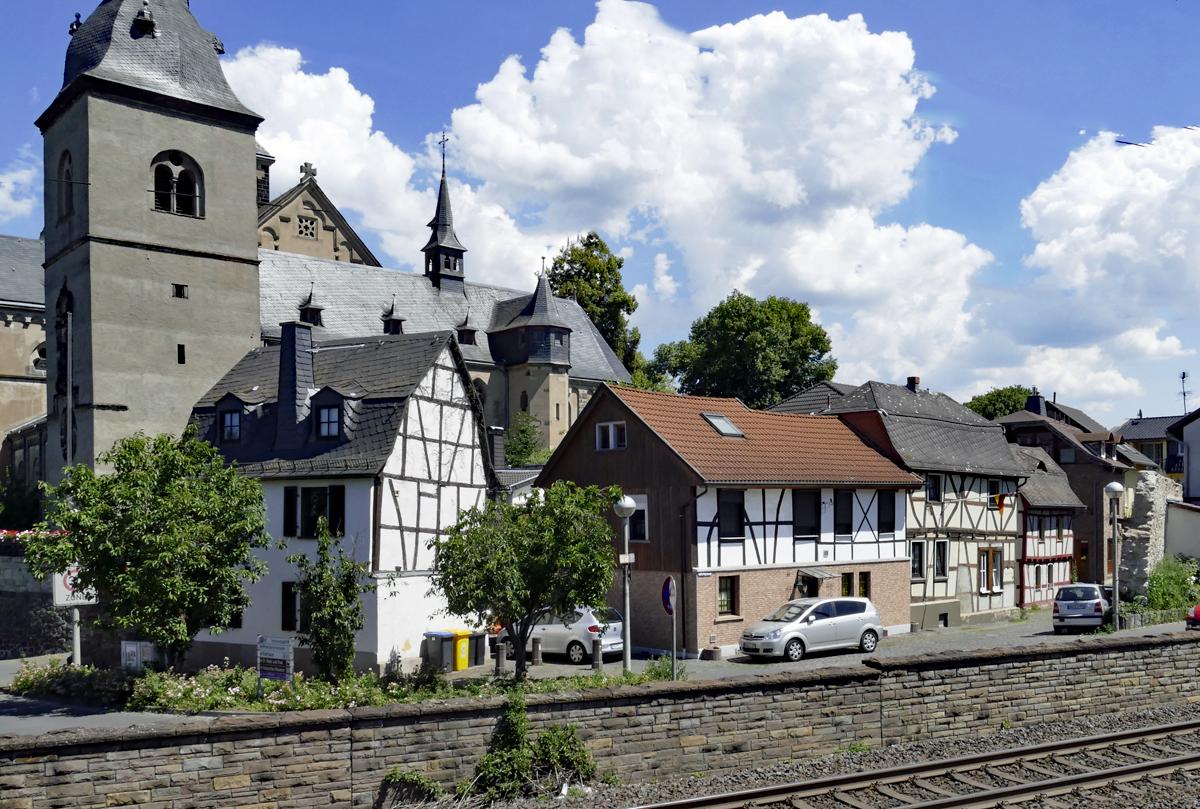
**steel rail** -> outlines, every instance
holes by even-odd
[[[638,806],[632,809],[741,809],[753,804],[762,805],[785,802],[793,798],[832,796],[834,792],[849,792],[873,787],[907,782],[915,778],[929,778],[1046,758],[1055,754],[1070,754],[1183,735],[1200,733],[1200,719],[1116,732],[1108,734],[1052,742],[936,761],[907,764],[873,771],[852,773],[822,778]],[[1102,772],[1110,773],[1104,782],[1136,780],[1163,766],[1168,772],[1180,768],[1200,767],[1200,738],[1197,753],[1146,761],[1107,770],[1097,770],[995,789],[987,793],[989,802],[981,805],[995,806],[1000,792],[1024,789],[1030,795],[1045,794],[1063,779],[1095,779]],[[969,806],[965,802],[975,799],[971,794],[960,794],[948,799],[911,804],[903,809]],[[1082,787],[1076,784],[1064,790],[1069,792]],[[982,798],[985,793],[974,793]]]

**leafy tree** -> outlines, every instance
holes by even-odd
[[[985,418],[992,420],[1024,409],[1028,398],[1032,394],[1032,390],[1020,385],[1012,385],[1004,388],[994,388],[987,393],[978,395],[966,402],[966,406]]]
[[[302,554],[288,556],[287,561],[298,569],[295,588],[299,595],[301,607],[308,619],[308,630],[301,633],[301,645],[310,647],[321,678],[332,682],[352,673],[355,653],[355,635],[365,625],[365,612],[359,594],[375,591],[374,583],[361,584],[367,573],[367,566],[344,554],[341,547],[330,535],[326,521],[323,517],[318,520],[317,558],[315,562]],[[334,565],[332,550],[337,543],[337,561]]]
[[[26,541],[26,559],[35,575],[43,577],[63,571],[78,560],[82,568],[75,586],[97,590],[102,614],[90,624],[106,630],[130,629],[159,646],[167,665],[180,666],[197,633],[207,626],[220,633],[250,603],[244,583],[259,580],[267,568],[252,552],[267,545],[262,487],[257,480],[239,475],[210,444],[197,439],[194,426],[178,438],[165,434],[150,439],[141,433],[121,440],[97,458],[98,465],[111,465],[112,473],[98,475],[82,464],[67,468],[62,484],[43,486],[46,496],[46,519],[39,527],[43,533]],[[47,533],[50,526],[61,528],[63,532]]]
[[[692,324],[689,339],[659,346],[650,367],[651,372],[676,377],[684,394],[738,398],[752,408],[766,408],[797,392],[834,376],[838,363],[829,355],[831,343],[824,329],[811,321],[809,305],[773,296],[761,302],[736,290],[730,296]]]
[[[525,650],[537,615],[547,607],[562,615],[578,607],[603,608],[614,577],[613,533],[605,516],[622,494],[618,488],[581,487],[560,480],[545,490],[534,489],[525,503],[517,505],[489,501],[485,506],[463,512],[457,525],[433,543],[437,549],[431,577],[433,590],[447,598],[447,612],[479,624],[495,619],[505,626],[516,649],[516,676],[523,680],[526,670]]]
[[[510,426],[505,433],[504,457],[506,464],[511,468],[517,468],[529,464],[542,447],[542,434],[538,421],[527,413],[523,412],[513,413]]]
[[[554,259],[548,274],[548,280],[555,296],[575,298],[621,361],[630,372],[646,363],[638,351],[641,337],[638,329],[629,327],[627,317],[637,309],[637,299],[624,288],[621,275],[624,259],[611,253],[606,243],[594,232],[590,232],[576,241],[568,242]]]

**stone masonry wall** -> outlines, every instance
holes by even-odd
[[[717,773],[825,754],[855,741],[875,746],[919,739],[975,735],[1008,721],[1015,725],[1123,710],[1186,704],[1200,700],[1200,686],[1190,674],[1200,663],[1200,636],[1180,634],[1137,638],[1097,638],[1073,644],[871,661],[867,667],[744,677],[729,681],[662,684],[529,696],[528,704],[534,734],[553,722],[574,722],[603,771],[613,770],[627,783],[696,772]],[[59,732],[40,737],[0,737],[0,809],[144,805],[164,809],[335,807],[378,805],[382,775],[391,767],[426,772],[445,785],[470,776],[480,755],[486,751],[503,709],[503,699],[459,701],[287,714],[231,716],[205,722],[184,722],[168,728]]]
[[[1168,501],[1182,502],[1182,484],[1157,471],[1146,470],[1138,472],[1131,516],[1123,522],[1121,536],[1121,578],[1122,592],[1142,595],[1146,594],[1149,572],[1164,556]]]

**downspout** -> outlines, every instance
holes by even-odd
[[[684,618],[682,638],[685,660],[687,656],[688,615],[687,608],[687,556],[691,545],[695,540],[695,532],[688,538],[689,533],[687,529],[686,512],[689,507],[694,506],[696,501],[710,490],[706,484],[703,491],[693,494],[692,502],[681,507],[680,512],[680,585],[679,589],[680,599],[680,609]],[[699,642],[697,637],[697,656],[699,656]]]

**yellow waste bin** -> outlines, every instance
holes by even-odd
[[[454,671],[466,670],[471,665],[470,652],[470,639],[473,633],[469,630],[451,630],[455,636]]]

